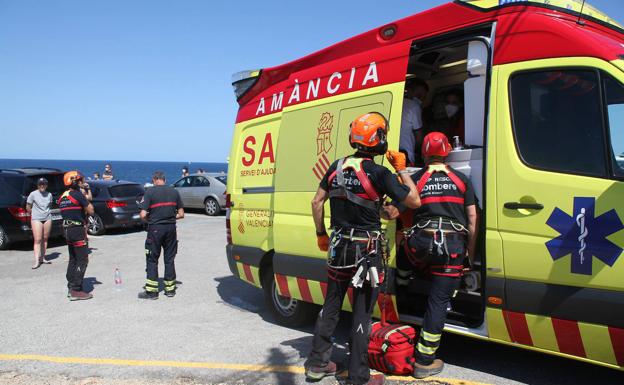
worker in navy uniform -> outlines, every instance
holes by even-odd
[[[139,205],[141,209],[140,218],[148,223],[148,232],[145,244],[147,280],[143,291],[137,296],[142,299],[158,299],[159,294],[158,269],[158,261],[162,249],[164,253],[164,288],[166,297],[173,297],[176,293],[176,275],[174,262],[178,246],[176,224],[176,220],[184,218],[184,209],[179,193],[173,187],[166,185],[166,179],[163,172],[157,171],[152,176],[153,186],[147,189]]]
[[[64,174],[64,185],[70,188],[63,193],[58,200],[58,204],[63,220],[63,230],[66,241],[68,245],[69,261],[66,274],[66,278],[68,282],[68,297],[70,301],[83,300],[87,300],[92,298],[92,294],[84,292],[83,281],[88,263],[88,256],[89,252],[86,238],[86,218],[85,213],[89,215],[94,215],[94,208],[81,191],[84,186],[84,177],[79,171],[71,171]]]
[[[385,240],[381,231],[380,210],[386,195],[412,208],[419,207],[419,198],[414,184],[405,171],[406,156],[398,152],[390,152],[388,158],[400,175],[404,184],[400,183],[396,175],[386,168],[374,162],[373,157],[386,153],[388,125],[386,118],[381,113],[371,112],[356,118],[350,125],[350,144],[357,151],[352,155],[333,162],[321,181],[312,203],[312,209],[319,249],[328,253],[328,282],[325,302],[316,322],[312,350],[305,366],[306,377],[310,380],[318,380],[336,373],[336,364],[330,360],[332,345],[331,338],[339,319],[342,303],[349,287],[353,287],[353,314],[347,384],[384,384],[384,376],[379,373],[371,375],[368,365],[367,349],[369,340],[371,317],[382,275]],[[328,198],[330,202],[332,236],[328,236],[324,222],[324,204]]]
[[[476,200],[473,188],[469,179],[443,162],[450,152],[451,147],[445,134],[433,131],[424,138],[422,146],[422,154],[427,165],[411,177],[416,186],[421,198],[421,206],[414,210],[405,210],[401,217],[405,237],[402,244],[397,249],[397,285],[407,285],[413,272],[427,272],[431,279],[431,287],[428,297],[427,307],[415,352],[414,377],[423,378],[440,373],[443,369],[443,361],[434,357],[440,344],[441,336],[451,298],[459,287],[466,257],[471,267],[473,259],[477,234],[476,225],[477,221]],[[396,210],[388,214],[392,218],[398,217],[400,213]]]

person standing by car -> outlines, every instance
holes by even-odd
[[[52,194],[47,191],[48,184],[48,180],[42,177],[37,180],[37,189],[31,192],[27,199],[26,209],[31,215],[31,227],[33,235],[34,246],[33,247],[35,262],[31,269],[36,269],[42,264],[47,264],[52,263],[45,259],[48,239],[52,225],[51,214],[51,207],[53,199]]]
[[[102,179],[105,180],[113,180],[114,178],[113,171],[112,173],[112,168],[110,164],[106,164],[105,167],[105,169],[102,175]]]
[[[189,175],[189,171],[188,167],[184,166],[182,169],[182,173],[181,177],[188,177]]]
[[[93,216],[94,210],[91,204],[80,190],[84,182],[84,177],[79,171],[71,171],[64,174],[64,185],[70,188],[62,194],[58,201],[59,206],[63,220],[64,234],[68,245],[69,257],[69,261],[66,276],[68,283],[68,296],[70,301],[83,300],[87,300],[92,298],[92,294],[84,292],[82,284],[88,263],[88,249],[86,241],[86,233],[85,228],[86,220],[85,213]]]
[[[176,295],[176,275],[174,262],[178,246],[176,224],[176,220],[184,218],[184,211],[182,201],[178,192],[172,187],[166,184],[165,173],[156,170],[152,178],[153,187],[147,189],[139,205],[141,209],[140,218],[148,223],[148,232],[145,244],[146,262],[146,270],[147,276],[144,291],[138,294],[139,299],[158,299],[159,294],[158,271],[158,262],[162,247],[164,251],[164,260],[165,270],[164,274],[165,294],[168,298]]]
[[[378,295],[379,274],[383,266],[384,235],[381,231],[380,211],[384,196],[388,195],[412,208],[420,207],[420,201],[415,185],[405,171],[405,154],[398,152],[390,152],[389,161],[399,173],[404,185],[386,168],[373,162],[374,156],[386,154],[388,122],[382,114],[373,111],[357,118],[350,125],[350,144],[356,151],[353,155],[335,161],[325,174],[312,201],[312,213],[316,229],[317,243],[320,250],[328,253],[328,268],[327,293],[324,305],[317,319],[311,352],[305,364],[305,376],[311,380],[318,380],[336,373],[337,365],[330,360],[332,345],[332,335],[339,320],[341,307],[349,286],[353,286],[353,314],[347,384],[364,385],[380,385],[385,382],[382,374],[370,375],[367,352],[372,311]],[[324,222],[324,203],[330,199],[332,235],[328,236]]]

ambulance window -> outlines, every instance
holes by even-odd
[[[522,159],[527,165],[540,169],[575,174],[598,176],[606,176],[605,145],[598,73],[587,70],[562,70],[521,73],[513,76],[510,82],[510,89],[513,126],[517,148]]]
[[[615,176],[624,176],[624,88],[620,82],[605,74],[604,79],[604,85],[606,97],[608,120],[612,150],[614,169]]]

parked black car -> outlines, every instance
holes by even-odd
[[[15,169],[0,169],[0,249],[7,249],[12,242],[32,240],[31,217],[25,208],[28,195],[37,188],[36,182],[39,178],[44,177],[48,180],[48,191],[53,195],[52,214],[52,226],[50,237],[57,237],[62,235],[62,219],[56,202],[64,190],[63,177],[63,172],[57,169],[30,167]]]
[[[91,189],[93,198],[92,202],[95,212],[94,216],[89,216],[88,221],[88,233],[91,235],[102,235],[108,228],[127,227],[138,227],[143,225],[139,215],[140,211],[138,204],[142,198],[145,191],[143,186],[137,183],[119,180],[98,180],[96,181],[87,181]]]

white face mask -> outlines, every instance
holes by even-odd
[[[459,106],[450,104],[446,104],[445,107],[446,113],[448,118],[450,118],[454,116],[458,113],[460,107]]]

